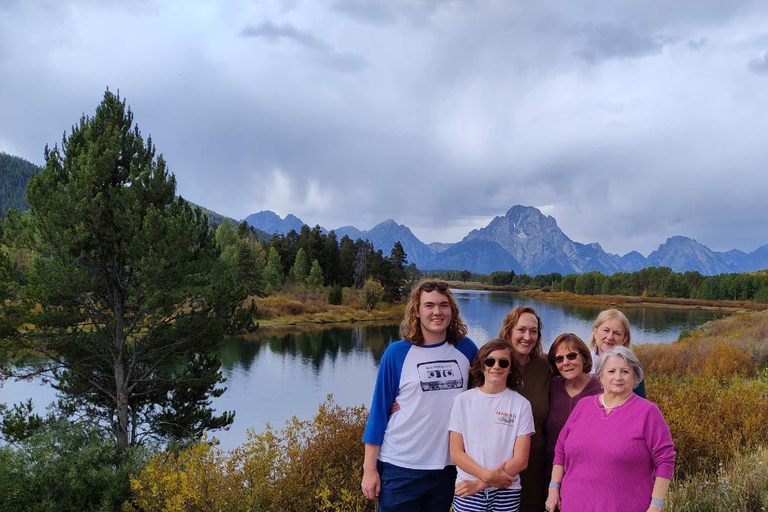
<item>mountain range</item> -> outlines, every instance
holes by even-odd
[[[359,238],[368,240],[388,255],[396,241],[400,241],[408,257],[409,263],[414,263],[421,271],[448,270],[464,270],[486,274],[495,271],[511,271],[533,275],[557,272],[563,275],[596,271],[606,274],[621,272],[634,272],[650,266],[666,266],[677,272],[697,271],[704,275],[737,272],[750,272],[768,268],[768,243],[749,253],[737,250],[716,252],[690,238],[682,236],[670,237],[646,258],[635,250],[622,256],[605,252],[598,243],[584,244],[572,241],[559,227],[554,217],[546,216],[534,207],[515,205],[508,210],[504,216],[497,216],[485,227],[471,231],[461,241],[451,244],[438,243],[424,244],[409,229],[389,218],[367,231],[351,226],[344,226],[334,230],[339,239],[346,235],[355,240]],[[249,224],[268,233],[286,234],[292,229],[299,231],[304,222],[290,214],[283,220],[272,211],[262,211],[243,219]]]
[[[607,274],[619,272],[633,272],[651,266],[666,266],[677,272],[697,271],[705,275],[736,272],[750,272],[768,268],[768,243],[749,253],[734,249],[726,252],[716,252],[690,238],[679,236],[670,237],[646,258],[636,250],[621,256],[605,252],[598,243],[584,244],[575,242],[563,233],[552,216],[546,216],[534,207],[517,205],[510,208],[505,215],[496,217],[485,227],[470,232],[459,242],[451,244],[443,243],[424,244],[407,227],[389,219],[365,231],[349,225],[334,229],[339,239],[346,235],[354,240],[361,238],[369,240],[375,248],[389,254],[395,242],[400,241],[408,257],[420,270],[465,270],[486,274],[495,271],[511,271],[533,275],[558,272],[564,275],[597,271]],[[23,210],[29,207],[25,200],[25,193],[28,180],[40,168],[25,160],[0,151],[0,217],[10,208]],[[258,230],[260,236],[267,237],[275,233],[286,234],[292,230],[299,231],[305,223],[292,214],[283,219],[270,210],[248,215],[245,221]],[[234,220],[203,208],[213,224]]]

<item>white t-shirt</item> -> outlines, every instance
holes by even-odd
[[[508,389],[496,394],[486,394],[477,387],[455,396],[448,430],[462,434],[465,452],[479,465],[488,469],[494,469],[513,456],[516,437],[523,435],[529,435],[535,432],[533,417],[529,401],[516,392]],[[476,477],[465,472],[458,467],[457,482],[463,480],[476,480]],[[521,489],[519,478],[509,489]]]

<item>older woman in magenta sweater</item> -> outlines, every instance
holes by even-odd
[[[669,428],[656,405],[634,394],[633,389],[644,377],[642,367],[634,354],[626,347],[616,347],[603,353],[597,361],[596,375],[604,390],[602,394],[586,398],[579,402],[560,433],[557,444],[546,509],[553,512],[558,506],[562,512],[661,512],[674,469],[675,451]]]

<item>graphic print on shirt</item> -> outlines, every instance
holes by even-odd
[[[496,411],[497,418],[495,423],[504,425],[512,427],[515,426],[516,414],[514,414],[507,412],[500,411]]]
[[[462,389],[464,382],[460,367],[457,360],[442,360],[420,363],[417,366],[420,383],[422,391],[431,391],[453,389]]]

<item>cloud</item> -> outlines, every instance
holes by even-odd
[[[574,32],[582,41],[582,46],[573,53],[590,63],[597,63],[605,60],[614,59],[639,58],[661,54],[664,46],[675,42],[679,39],[666,35],[647,36],[638,33],[626,27],[603,23],[594,25],[590,23],[578,28]]]
[[[687,43],[688,48],[692,50],[693,51],[697,51],[701,49],[709,43],[707,42],[709,42],[707,38],[701,38],[697,40],[692,40]]]
[[[761,74],[768,74],[768,51],[766,51],[762,57],[751,60],[748,64],[748,69],[754,73]]]
[[[347,73],[356,73],[362,71],[366,66],[365,60],[359,55],[352,53],[340,53],[335,50],[334,46],[306,31],[299,30],[289,23],[278,25],[270,21],[266,21],[257,26],[248,25],[241,30],[240,37],[265,39],[271,43],[278,43],[283,40],[291,41],[302,47],[315,51],[317,55],[316,62],[328,68]]]
[[[266,21],[257,26],[248,25],[241,30],[240,35],[242,37],[262,38],[274,43],[284,39],[290,40],[304,47],[322,51],[333,51],[333,47],[329,44],[317,38],[308,32],[298,30],[292,25],[288,23],[279,26],[270,21]]]

